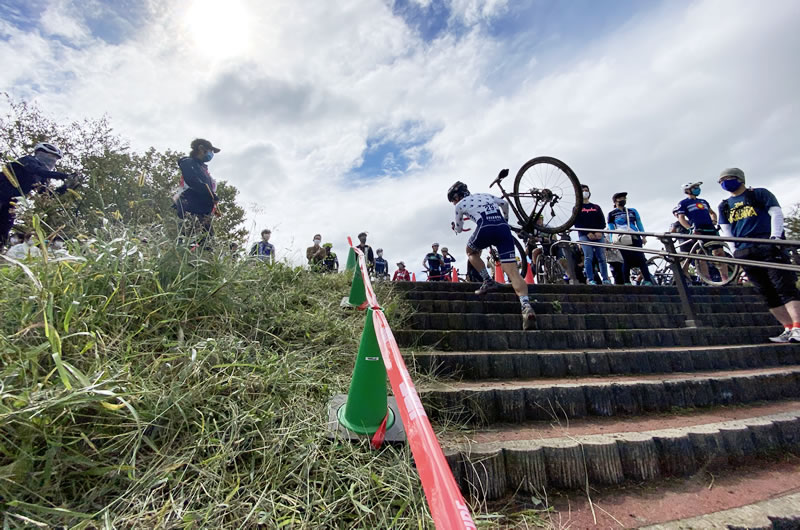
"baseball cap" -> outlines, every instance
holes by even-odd
[[[205,139],[197,138],[192,141],[190,145],[191,149],[195,152],[200,146],[215,153],[221,152],[219,148],[213,146],[211,142]]]

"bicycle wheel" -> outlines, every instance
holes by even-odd
[[[653,280],[656,285],[674,285],[674,276],[669,262],[663,256],[654,256],[647,260],[648,269],[650,270]]]
[[[575,173],[563,162],[555,158],[543,156],[534,158],[523,165],[516,175],[514,185],[514,200],[521,216],[522,225],[527,225],[530,220],[542,216],[542,225],[537,224],[535,229],[548,233],[557,233],[565,231],[573,225],[582,205],[582,192],[580,183]]]
[[[732,264],[711,261],[699,260],[694,260],[696,273],[702,282],[711,286],[722,286],[727,285],[738,278],[741,272],[740,266]],[[693,254],[713,257],[712,251],[708,249],[706,245],[695,245],[690,252]],[[733,257],[728,250],[724,248],[724,257],[729,258]]]

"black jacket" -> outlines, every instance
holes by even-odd
[[[585,202],[582,207],[576,218],[574,226],[576,228],[581,228],[606,229],[606,219],[600,206],[589,202]]]
[[[65,181],[70,177],[67,174],[55,171],[48,170],[44,163],[32,155],[28,155],[21,158],[8,164],[9,168],[12,172],[19,184],[19,189],[11,183],[5,174],[0,175],[0,201],[6,202],[15,197],[26,195],[31,191],[47,184],[47,181],[52,179]],[[62,193],[66,190],[66,186],[62,186],[55,191]]]
[[[207,215],[211,213],[218,199],[217,195],[213,190],[214,186],[214,182],[211,177],[206,164],[192,157],[184,157],[179,160],[178,164],[182,174],[184,184],[188,187],[183,192],[180,199],[180,207],[186,212],[202,215]]]

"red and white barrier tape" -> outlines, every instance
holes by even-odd
[[[385,316],[379,306],[369,278],[363,253],[353,245],[349,237],[350,246],[356,251],[369,305],[373,310],[373,323],[382,357],[397,404],[430,510],[437,529],[449,529],[476,530],[476,526],[435,435]]]

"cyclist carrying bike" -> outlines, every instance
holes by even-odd
[[[467,243],[466,250],[469,261],[478,271],[484,282],[475,294],[483,295],[499,289],[500,285],[491,278],[481,255],[481,250],[493,245],[497,250],[502,269],[509,278],[520,301],[523,323],[523,330],[527,330],[535,326],[535,313],[529,301],[528,287],[518,270],[515,254],[514,239],[507,221],[509,208],[507,201],[490,194],[470,194],[467,185],[457,180],[448,190],[447,198],[455,207],[455,221],[451,223],[451,227],[457,234],[463,232],[463,223],[465,215],[477,225]]]

